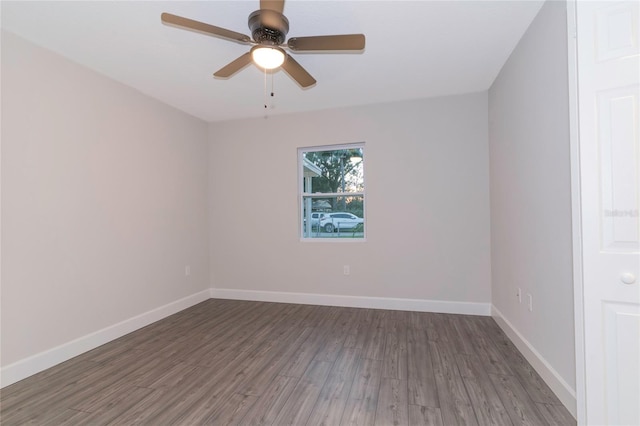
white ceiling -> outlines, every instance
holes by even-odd
[[[281,70],[273,78],[275,97],[269,102],[268,115],[482,91],[488,89],[522,35],[542,5],[542,1],[320,1],[288,0],[283,11],[291,23],[288,37],[331,34],[362,33],[366,34],[366,47],[363,53],[297,53],[294,58],[319,82],[311,88],[303,90]],[[258,8],[258,0],[246,1],[142,1],[1,2],[1,22],[3,28],[199,118],[211,122],[265,115],[264,73],[252,65],[227,80],[213,78],[212,73],[248,50],[248,46],[164,25],[160,21],[161,12],[168,12],[250,35],[247,25],[248,15]]]

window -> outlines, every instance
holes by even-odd
[[[303,148],[298,149],[300,181],[300,224],[302,239],[365,239],[365,198],[364,163],[364,143],[356,144]]]

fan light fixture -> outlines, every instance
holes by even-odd
[[[285,57],[285,53],[283,49],[273,46],[254,46],[251,50],[251,55],[255,64],[264,69],[268,70],[278,68],[284,63]]]
[[[280,68],[302,88],[308,88],[316,84],[316,80],[298,63],[290,53],[307,52],[342,51],[362,51],[365,47],[365,35],[359,34],[324,35],[286,38],[289,30],[289,20],[282,14],[286,0],[259,0],[259,9],[249,14],[248,23],[251,36],[184,17],[165,12],[161,14],[161,19],[164,24],[194,31],[252,47],[250,51],[246,51],[240,56],[221,68],[212,75],[217,78],[229,78],[252,63],[264,70],[271,70]]]

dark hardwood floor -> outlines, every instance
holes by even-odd
[[[133,424],[166,425],[230,424],[259,425],[572,425],[577,423],[490,317],[223,300],[211,299],[1,390],[0,416],[1,425],[126,425]]]

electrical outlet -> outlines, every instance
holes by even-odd
[[[190,265],[186,265],[185,268],[185,276],[190,276],[191,272],[191,268]]]
[[[346,275],[350,275],[350,266],[348,265],[344,265],[343,268],[343,274]]]
[[[532,295],[529,293],[527,293],[528,309],[531,313],[533,310]]]
[[[520,303],[522,302],[522,297],[521,297],[522,295],[521,288],[517,288],[516,296],[519,304]]]

